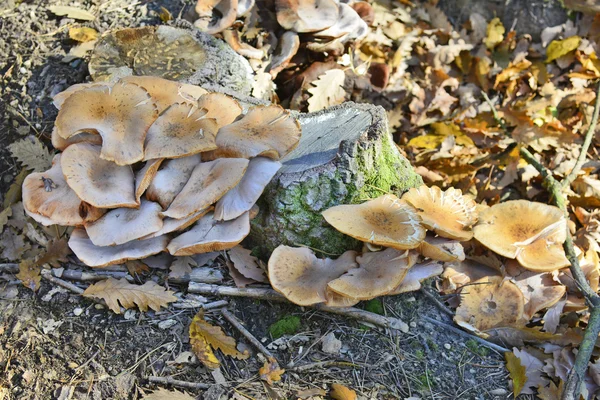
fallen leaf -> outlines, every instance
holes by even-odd
[[[332,399],[337,400],[357,400],[357,395],[355,391],[345,386],[340,384],[335,383],[331,385],[331,390],[329,394]]]
[[[30,289],[35,292],[40,288],[41,280],[41,268],[35,260],[34,258],[30,260],[24,260],[19,263],[19,272],[16,276],[21,282],[24,286]]]
[[[269,358],[259,370],[259,374],[261,379],[265,381],[270,385],[273,385],[273,383],[281,380],[281,375],[286,371],[280,368],[277,362],[274,358],[270,357]]]
[[[15,261],[20,259],[24,252],[30,248],[30,245],[25,242],[23,235],[17,233],[10,229],[7,229],[0,238],[0,246],[3,250],[1,256],[3,258],[10,261]]]
[[[87,42],[81,43],[75,46],[71,47],[68,54],[61,59],[62,62],[67,63],[79,58],[83,58],[86,57],[87,53],[93,50],[98,40],[93,40]]]
[[[497,45],[503,41],[504,37],[505,29],[500,19],[497,17],[490,21],[487,27],[486,36],[484,43],[489,50],[493,49]]]
[[[559,58],[564,56],[577,49],[581,43],[581,38],[578,36],[572,36],[563,40],[553,40],[548,46],[546,52],[547,59],[546,60],[547,63],[551,62]]]
[[[194,353],[202,363],[206,367],[210,369],[215,369],[219,367],[220,363],[214,354],[214,353],[203,334],[194,321],[196,318],[195,316],[189,328],[190,345],[191,344]]]
[[[313,95],[308,100],[308,111],[313,112],[321,110],[344,102],[346,93],[343,87],[345,79],[345,72],[339,69],[333,69],[318,77],[320,78],[310,83],[315,87],[308,89],[308,92]]]
[[[548,309],[544,315],[543,319],[544,321],[544,329],[545,331],[553,334],[556,333],[564,307],[566,303],[566,300],[561,300]]]
[[[12,156],[18,160],[24,167],[35,172],[43,172],[49,169],[52,163],[52,156],[47,148],[37,137],[31,136],[8,145],[8,148]]]
[[[144,312],[150,308],[155,311],[159,311],[161,307],[165,307],[169,303],[177,301],[177,299],[172,292],[152,281],[148,281],[142,285],[137,285],[131,284],[124,278],[119,280],[110,278],[91,285],[84,291],[83,296],[88,297],[104,299],[110,309],[117,314],[121,313],[119,304],[126,309],[129,309],[136,305]]]
[[[313,398],[315,396],[325,396],[327,392],[325,390],[318,388],[312,388],[310,389],[306,389],[297,391],[296,394],[297,397],[302,400],[307,399]]]
[[[8,221],[8,218],[12,216],[12,209],[8,206],[1,212],[0,213],[0,232],[2,232],[5,226]]]
[[[32,171],[26,168],[23,168],[16,177],[15,179],[4,196],[3,207],[5,208],[10,206],[20,201],[22,196],[22,185],[25,179]]]
[[[525,378],[519,392],[514,391],[515,397],[520,394],[533,394],[532,388],[536,388],[540,385],[545,385],[548,380],[542,377],[544,363],[523,349],[521,350],[513,348],[514,355],[519,358],[520,364],[525,370]]]
[[[192,257],[175,257],[170,267],[169,278],[172,279],[184,279],[187,275],[188,279],[192,272],[192,268],[197,266],[197,264]]]
[[[73,27],[69,29],[69,37],[74,40],[80,42],[87,42],[98,39],[98,33],[95,29],[87,27]]]
[[[37,258],[36,263],[40,267],[46,264],[50,264],[54,268],[60,267],[60,262],[64,262],[68,261],[66,257],[71,253],[71,251],[68,245],[68,241],[64,238],[60,239],[53,239],[48,242],[46,249],[42,256]]]
[[[229,256],[237,271],[247,278],[251,279],[258,282],[268,282],[268,280],[263,269],[259,266],[259,262],[257,258],[251,255],[251,251],[244,248],[239,245],[229,250]]]
[[[162,5],[158,14],[159,17],[163,23],[173,20],[173,17],[170,11],[164,7]]]
[[[150,269],[148,265],[143,262],[139,260],[128,260],[125,264],[126,267],[130,275],[136,277],[134,276],[140,275],[146,272],[149,272]]]
[[[521,364],[521,360],[514,353],[510,352],[505,352],[506,365],[507,369],[513,382],[513,393],[516,398],[521,392],[527,380],[526,372],[526,368]]]
[[[170,391],[163,388],[159,388],[159,389],[146,396],[143,397],[142,400],[195,400],[195,398],[185,393],[175,390]]]
[[[537,391],[538,391],[537,396],[540,400],[553,400],[560,399],[562,395],[564,386],[564,381],[560,381],[558,387],[554,382],[550,381],[550,383],[547,387],[543,386],[538,386]]]
[[[96,19],[94,15],[87,11],[80,8],[69,6],[52,6],[47,9],[54,14],[60,16],[66,16],[70,18],[81,20],[92,21]]]

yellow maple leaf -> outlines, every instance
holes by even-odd
[[[335,400],[357,400],[357,395],[355,391],[343,385],[335,383],[331,385],[330,397]]]
[[[513,382],[513,391],[515,398],[520,394],[527,380],[526,372],[526,368],[522,365],[520,359],[514,353],[510,352],[506,352],[505,355],[506,362],[506,366],[510,374],[510,376]]]
[[[561,40],[553,40],[548,46],[546,52],[547,57],[546,62],[548,63],[570,53],[578,48],[581,42],[581,38],[578,36],[574,36]]]
[[[274,384],[273,383],[281,380],[281,375],[286,371],[280,368],[277,362],[274,358],[270,357],[259,370],[260,378],[265,381],[270,385]]]

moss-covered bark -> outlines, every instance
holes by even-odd
[[[359,242],[335,230],[324,221],[321,212],[334,205],[359,203],[386,193],[401,194],[410,188],[423,184],[420,176],[416,174],[410,164],[398,151],[390,135],[384,110],[379,107],[349,103],[317,113],[299,115],[303,131],[303,138],[298,148],[283,160],[284,168],[273,180],[258,203],[261,211],[252,223],[250,242],[265,257],[280,244],[309,246],[325,254],[340,254],[346,250],[361,247]]]

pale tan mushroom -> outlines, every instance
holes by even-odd
[[[309,248],[297,248],[281,245],[274,250],[268,262],[268,272],[269,280],[273,288],[282,294],[290,301],[298,305],[306,306],[328,302],[327,284],[352,269],[358,267],[356,260],[356,251],[347,251],[335,260],[329,259],[319,259]]]
[[[168,237],[163,236],[146,240],[139,240],[130,242],[116,246],[108,246],[102,247],[94,245],[89,238],[85,230],[81,228],[77,228],[71,234],[69,241],[69,247],[82,262],[88,266],[93,267],[105,267],[110,265],[119,264],[129,260],[142,259],[161,252],[165,250],[168,242]]]
[[[275,0],[275,6],[278,23],[285,29],[294,31],[299,33],[316,32],[330,27],[338,21],[339,9],[338,2],[334,0]]]
[[[39,222],[46,226],[55,224],[67,226],[73,226],[82,225],[86,222],[95,221],[103,215],[104,211],[88,204],[81,200],[65,181],[61,166],[61,155],[57,154],[53,159],[51,169],[42,173],[30,173],[23,182],[22,191],[23,206],[27,214]]]
[[[563,213],[559,208],[541,203],[519,200],[514,200],[497,204],[482,212],[478,224],[474,227],[475,238],[482,244],[498,254],[508,258],[516,259],[527,269],[539,271],[552,271],[570,265],[562,248],[562,244],[566,239],[566,220]]]
[[[453,240],[440,237],[432,237],[431,235],[427,235],[424,241],[419,245],[418,250],[423,256],[431,259],[445,262],[462,261],[465,259],[464,249],[460,242]]]
[[[142,196],[153,180],[156,175],[161,164],[164,159],[158,159],[150,160],[145,163],[144,167],[139,170],[135,175],[135,193],[136,201],[139,205]]]
[[[388,293],[388,295],[395,295],[418,290],[421,288],[421,282],[427,279],[440,275],[444,269],[441,263],[437,261],[430,261],[424,263],[416,264],[409,270],[404,279],[395,289]]]
[[[58,93],[52,97],[53,101],[53,105],[59,110],[68,97],[69,97],[74,93],[79,91],[85,89],[92,87],[104,87],[108,88],[112,87],[113,83],[111,82],[90,82],[88,83],[83,83],[75,84],[69,87],[63,91]]]
[[[136,208],[138,205],[136,201],[134,175],[130,166],[120,166],[114,163],[100,158],[100,146],[84,143],[78,143],[70,146],[61,154],[61,167],[67,183],[80,198],[94,207],[103,208],[112,208],[125,207]]]
[[[425,238],[426,232],[421,225],[421,219],[414,208],[408,204],[402,202],[394,195],[385,195],[376,199],[368,201],[359,205],[343,205],[332,207],[322,213],[326,221],[339,231],[361,241],[382,246],[395,248],[401,250],[417,248]]]
[[[271,63],[269,67],[269,72],[274,78],[281,71],[286,68],[298,51],[300,46],[300,39],[298,33],[291,31],[286,31],[279,39],[278,45],[275,53],[272,57]]]
[[[160,216],[161,208],[159,204],[142,199],[139,209],[125,208],[119,208],[110,211],[96,221],[86,224],[85,228],[89,238],[94,245],[99,246],[112,246],[121,245],[136,240],[160,230],[163,226],[162,217]]]
[[[147,239],[163,235],[170,233],[184,230],[193,224],[209,212],[215,208],[211,206],[205,209],[199,211],[187,217],[181,219],[165,218],[163,220],[163,224],[162,228],[158,231],[143,237],[142,239]]]
[[[188,181],[180,192],[171,203],[168,209],[161,214],[166,217],[174,218],[178,219],[186,217],[208,207],[217,201],[240,181],[248,166],[248,160],[239,158],[223,158],[218,160],[198,164],[194,169]]]
[[[183,103],[175,103],[168,107],[154,122],[150,127],[145,138],[144,155],[144,160],[163,158],[179,158],[216,149],[215,139],[218,129],[215,119],[207,117],[207,110]]]
[[[146,191],[146,199],[158,202],[166,210],[173,200],[181,191],[189,179],[194,169],[201,162],[201,157],[199,154],[171,160],[166,160],[162,165],[162,169],[159,169]]]
[[[229,249],[234,247],[240,243],[249,233],[250,229],[250,225],[248,213],[246,213],[236,219],[230,221],[220,222],[214,220],[212,212],[202,217],[190,230],[173,239],[168,245],[168,250],[171,255],[178,256],[186,256],[196,254]]]
[[[65,139],[58,135],[57,127],[55,125],[52,131],[51,138],[52,146],[56,149],[62,151],[66,149],[69,145],[77,143],[89,143],[98,145],[102,145],[102,137],[96,133],[82,132],[71,137],[67,139]]]
[[[442,277],[444,279],[441,286],[441,293],[453,293],[464,286],[470,283],[489,276],[500,276],[500,272],[493,268],[471,260],[467,260],[463,261],[459,261],[446,263]]]
[[[161,113],[171,105],[177,103],[186,103],[191,105],[195,105],[199,98],[208,92],[204,89],[198,86],[174,81],[154,76],[138,76],[134,75],[121,78],[121,82],[136,84],[147,90],[157,107],[158,112]]]
[[[265,55],[264,51],[256,48],[242,41],[237,30],[232,29],[222,31],[223,38],[235,52],[245,57],[250,59],[261,60]]]
[[[477,222],[477,215],[475,211],[475,202],[463,195],[461,191],[453,188],[448,188],[445,192],[436,186],[428,187],[424,185],[417,188],[412,188],[402,196],[402,200],[407,202],[416,208],[423,221],[424,226],[434,231],[440,236],[452,239],[464,241],[470,240],[473,236],[472,226]]]
[[[215,220],[229,220],[237,217],[247,211],[249,211],[259,198],[267,185],[280,168],[282,163],[262,157],[257,157],[250,160],[246,171],[240,182],[230,190],[216,203],[215,210]]]
[[[92,87],[75,92],[64,102],[57,116],[56,123],[58,135],[65,139],[82,132],[98,132],[102,137],[102,152],[100,156],[105,160],[114,162],[119,165],[130,165],[143,159],[144,153],[143,147],[146,133],[158,115],[156,107],[147,91],[139,86],[131,83],[116,83],[112,88],[100,87]]]
[[[235,21],[237,14],[238,0],[198,0],[195,10],[199,17],[193,24],[200,30],[212,34],[218,33],[230,27]]]
[[[389,248],[379,252],[364,253],[356,258],[359,267],[349,270],[338,278],[333,280],[328,283],[328,288],[337,293],[344,296],[360,300],[367,300],[390,293],[403,281],[411,267],[417,262],[418,254],[413,252],[396,250],[397,249]]]
[[[242,114],[243,110],[238,101],[226,95],[219,93],[209,93],[200,97],[197,102],[197,106],[207,110],[206,118],[214,118],[219,129],[234,122],[238,116]]]
[[[333,25],[326,29],[314,33],[314,36],[319,37],[325,37],[334,39],[337,38],[342,38],[342,42],[361,38],[367,35],[369,28],[366,22],[362,20],[356,11],[349,4],[340,3],[339,6],[340,7],[337,21]]]

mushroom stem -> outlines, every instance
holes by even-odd
[[[188,292],[206,295],[221,296],[226,296],[247,297],[256,299],[287,302],[285,297],[271,289],[261,288],[238,288],[225,286],[206,284],[202,284],[194,282],[190,282],[188,288]],[[405,333],[408,332],[408,324],[397,318],[383,316],[353,307],[347,307],[339,308],[316,305],[311,307],[319,310],[344,316],[386,328],[397,330]]]
[[[274,355],[250,332],[245,328],[240,320],[232,313],[228,309],[222,308],[221,312],[224,318],[240,332],[240,333],[268,359],[275,359]]]

